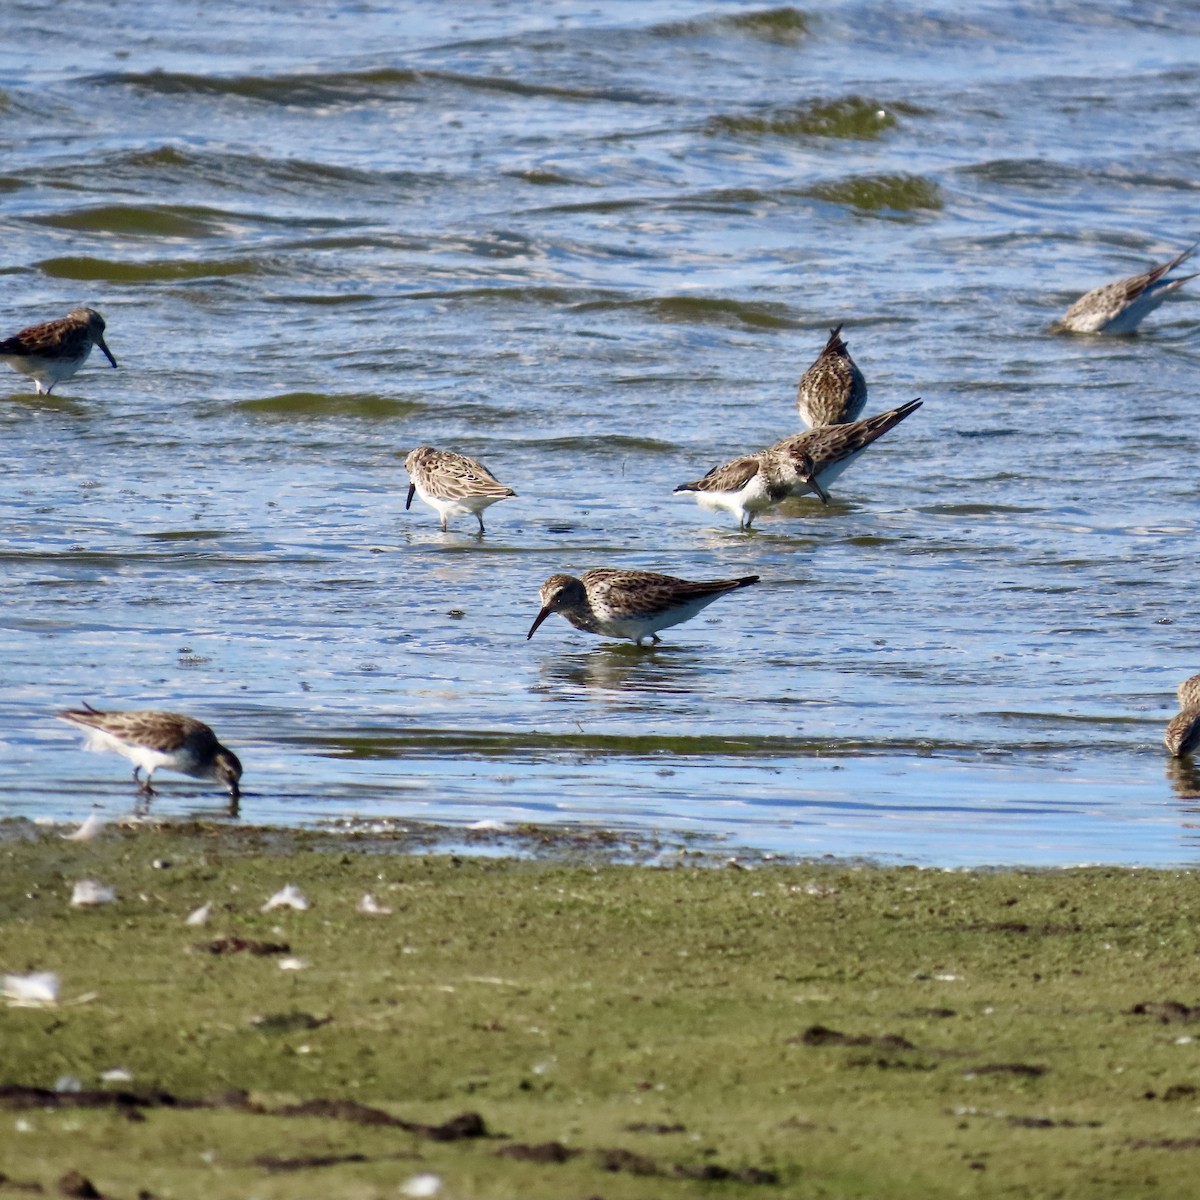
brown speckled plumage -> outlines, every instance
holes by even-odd
[[[1094,288],[1076,301],[1052,327],[1055,332],[1084,333],[1111,335],[1133,334],[1143,318],[1160,305],[1168,295],[1197,275],[1193,274],[1166,281],[1164,276],[1188,258],[1198,246],[1194,245],[1169,261],[1132,276]]]
[[[755,516],[792,496],[816,495],[825,504],[830,500],[826,489],[863,450],[922,405],[919,398],[897,408],[847,424],[825,425],[782,439],[763,450],[741,456],[711,469],[703,478],[675,487],[674,494],[691,493],[703,508],[728,511],[738,518],[740,527],[750,529]]]
[[[797,407],[801,421],[810,428],[852,422],[859,417],[867,401],[867,386],[862,372],[854,362],[841,335],[843,325],[839,325],[832,329],[826,345],[802,377],[798,386]]]
[[[482,513],[485,508],[500,500],[516,496],[515,491],[499,483],[489,470],[476,460],[455,452],[439,450],[429,446],[420,446],[406,456],[405,467],[411,480],[405,509],[410,508],[414,493],[439,513],[441,528],[445,532],[449,516],[471,513],[477,517],[480,533],[484,532]]]
[[[1171,755],[1178,758],[1194,754],[1200,747],[1200,674],[1195,674],[1178,685],[1177,694],[1180,711],[1168,724],[1165,732],[1164,743]]]
[[[692,581],[647,571],[601,568],[587,571],[580,578],[560,573],[549,577],[540,588],[541,609],[528,633],[528,639],[551,613],[559,613],[577,629],[609,638],[628,638],[639,644],[647,637],[658,644],[657,631],[686,621],[722,595],[758,582],[759,576],[707,581]]]
[[[96,310],[84,307],[72,310],[66,317],[28,327],[0,342],[0,360],[34,380],[38,393],[49,394],[57,383],[74,375],[89,357],[93,345],[98,345],[115,369],[118,364],[106,345],[103,335],[106,325],[103,318]]]
[[[790,494],[791,482],[782,469],[782,461],[763,451],[740,457],[715,467],[700,479],[679,485],[674,490],[674,494],[691,493],[702,506],[714,510],[727,510],[738,518],[740,528],[750,529],[755,516],[781,502]]]
[[[922,401],[917,398],[894,409],[846,424],[819,426],[806,432],[783,439],[769,447],[767,453],[779,454],[796,465],[790,481],[790,493],[795,496],[816,493],[827,502],[828,497],[822,493],[860,453],[921,406]]]
[[[84,729],[89,735],[89,749],[116,751],[135,763],[133,778],[144,792],[153,793],[151,782],[156,769],[167,769],[197,778],[211,779],[228,787],[233,798],[238,798],[242,767],[236,755],[220,743],[211,727],[196,719],[182,714],[156,710],[100,711],[85,703],[84,708],[57,712],[57,716]],[[144,782],[138,778],[142,768],[148,773]]]

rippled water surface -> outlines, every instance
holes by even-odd
[[[721,2],[353,3],[276,4],[11,0],[0,8],[0,313],[5,334],[87,302],[104,312],[117,372],[98,355],[47,398],[0,367],[0,781],[6,813],[64,819],[129,811],[135,798],[121,760],[88,756],[52,712],[67,704],[181,709],[211,722],[247,766],[242,820],[301,823],[346,816],[565,822],[685,831],[792,854],[859,854],[929,863],[1194,862],[1200,780],[1159,745],[1178,681],[1200,669],[1196,583],[1198,281],[1159,309],[1134,339],[1062,339],[1046,327],[1083,290],[1169,257],[1200,236],[1200,11],[1195,4],[823,4],[812,9]],[[838,480],[831,506],[796,500],[746,534],[670,491],[723,459],[795,431],[794,386],[838,321],[870,386],[869,413],[921,396],[925,404]],[[599,565],[635,566],[698,578],[759,573],[762,585],[725,598],[650,650],[600,641],[554,617],[526,642],[543,577]],[[480,456],[520,497],[489,509],[485,536],[406,501],[405,451],[424,442]],[[207,785],[164,776],[156,813],[221,812],[222,797]]]

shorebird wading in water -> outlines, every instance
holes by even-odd
[[[114,368],[118,365],[106,344],[103,335],[106,325],[103,317],[94,309],[83,307],[73,310],[63,318],[28,327],[0,342],[0,360],[34,380],[38,394],[50,394],[55,384],[74,375],[85,363],[94,345],[98,346]]]
[[[485,466],[473,459],[455,452],[438,450],[428,446],[420,446],[407,455],[405,466],[411,480],[405,510],[410,508],[415,494],[439,513],[441,530],[447,531],[449,516],[472,514],[478,519],[480,533],[485,532],[482,514],[487,507],[501,500],[516,496],[515,491],[499,483]]]
[[[862,372],[854,362],[841,335],[843,325],[839,324],[831,330],[828,341],[814,362],[803,375],[798,386],[797,406],[801,422],[809,427],[853,422],[859,417],[867,401],[867,386]]]
[[[242,766],[236,755],[221,744],[209,726],[189,716],[157,710],[100,711],[85,703],[83,708],[59,711],[58,717],[82,728],[87,736],[87,750],[113,751],[134,762],[133,779],[144,794],[153,795],[152,778],[157,769],[166,769],[195,778],[212,780],[226,786],[233,800],[238,800]],[[147,773],[144,781],[138,776],[143,769]]]
[[[828,504],[828,487],[872,443],[921,406],[919,398],[894,409],[846,424],[818,426],[806,432],[785,438],[762,451],[743,456],[716,467],[701,479],[675,487],[674,494],[693,494],[701,506],[712,511],[727,511],[738,517],[741,528],[750,529],[754,516],[792,496],[815,495]]]
[[[1051,328],[1054,332],[1095,333],[1112,336],[1134,333],[1142,320],[1185,282],[1196,277],[1196,273],[1168,280],[1163,277],[1193,254],[1199,242],[1167,262],[1135,275],[1093,289],[1077,300]]]
[[[1194,754],[1200,747],[1200,673],[1182,682],[1176,690],[1180,711],[1168,724],[1163,742],[1172,756],[1179,758]]]
[[[654,644],[659,643],[658,631],[687,621],[725,593],[758,583],[759,576],[696,582],[652,572],[602,568],[587,571],[580,577],[563,574],[552,575],[540,587],[540,598],[542,606],[527,635],[527,641],[549,615],[558,613],[577,629],[609,638],[629,639],[640,645],[646,637]]]

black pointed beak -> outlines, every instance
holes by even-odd
[[[118,367],[117,362],[104,341],[103,337],[96,337],[96,344],[100,349],[114,368]]]
[[[405,504],[406,511],[410,509],[416,490],[415,484],[410,483],[407,496],[406,505]]]
[[[527,635],[527,640],[531,639],[534,633],[545,620],[552,613],[553,609],[549,606],[544,606],[539,612],[532,625]]]
[[[829,495],[819,483],[816,477],[816,474],[812,460],[806,457],[806,462],[807,470],[806,481],[817,495],[823,504],[827,505],[829,502]]]

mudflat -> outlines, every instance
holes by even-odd
[[[482,854],[453,854],[401,831],[342,836],[202,825],[107,827],[91,842],[14,821],[0,827],[0,966],[8,999],[0,1009],[0,1194],[260,1200],[435,1195],[454,1200],[718,1197],[1194,1196],[1200,1159],[1200,895],[1193,872],[1101,869],[957,872],[830,862],[781,863],[665,853],[649,866],[619,839],[561,839],[527,832]]]

